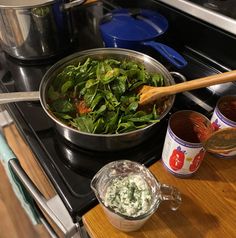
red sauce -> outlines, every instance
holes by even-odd
[[[219,109],[222,114],[228,119],[232,121],[236,122],[236,97],[226,97],[226,99],[221,101],[218,106]]]
[[[199,143],[206,140],[212,133],[213,129],[209,120],[202,115],[196,112],[190,111],[185,111],[177,113],[171,118],[170,125],[171,129],[174,133],[177,136],[181,139],[187,142],[195,143]]]
[[[76,102],[76,108],[77,112],[81,115],[86,114],[92,111],[86,104],[84,100],[79,100],[81,101]]]

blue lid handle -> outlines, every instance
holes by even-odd
[[[185,67],[187,65],[187,61],[177,52],[172,48],[168,46],[161,43],[159,43],[155,41],[146,41],[141,44],[144,44],[145,46],[149,46],[151,47],[157,51],[164,57],[172,64],[176,67],[180,69],[181,68]]]

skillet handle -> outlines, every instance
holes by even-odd
[[[187,65],[187,61],[176,51],[172,48],[168,46],[161,43],[160,43],[153,41],[147,41],[143,42],[143,45],[152,47],[154,49],[157,51],[164,57],[172,64],[176,67],[180,69],[181,68],[185,67]]]
[[[39,91],[32,91],[28,92],[18,92],[4,93],[0,93],[0,105],[3,104],[14,102],[25,101],[39,101],[40,97],[40,95]]]

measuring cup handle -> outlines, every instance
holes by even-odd
[[[177,210],[182,202],[182,199],[180,193],[177,188],[174,187],[166,184],[161,184],[160,187],[161,195],[160,197],[162,201],[166,201],[167,200],[171,202],[170,205],[171,210]]]

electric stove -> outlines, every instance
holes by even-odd
[[[92,178],[99,169],[109,162],[120,159],[127,159],[139,162],[149,166],[161,158],[162,149],[169,116],[175,111],[185,109],[194,110],[202,113],[210,118],[217,100],[222,96],[228,94],[236,94],[236,83],[225,83],[227,84],[213,86],[206,88],[180,94],[177,95],[173,106],[168,115],[164,118],[160,124],[160,128],[155,134],[140,145],[131,149],[115,152],[97,152],[83,149],[76,146],[60,136],[55,129],[52,121],[43,110],[39,102],[21,102],[8,104],[7,108],[30,147],[58,193],[74,221],[97,203],[95,196],[90,187],[90,182]],[[229,36],[230,39],[218,29],[215,29],[177,10],[157,1],[146,1],[146,7],[158,10],[170,20],[170,28],[166,35],[159,40],[165,42],[175,47],[185,58],[189,63],[184,69],[178,70],[170,65],[155,52],[148,52],[146,53],[160,61],[169,71],[177,71],[190,80],[230,70],[233,64],[229,57],[225,64],[218,60],[221,56],[221,51],[215,57],[211,50],[207,50],[207,45],[199,45],[186,33],[186,38],[179,35],[180,24],[190,24],[197,26],[195,30],[201,32],[206,29],[219,35],[222,39],[228,39],[228,42],[234,42],[234,36]],[[2,51],[0,53],[0,88],[2,92],[33,91],[37,90],[44,74],[54,63],[65,55],[59,57],[38,62],[30,62],[20,61],[10,57]],[[68,54],[77,51],[98,47],[103,47],[102,41],[99,37],[94,35],[85,29],[81,29],[78,47],[74,46]],[[104,14],[121,5],[118,1],[104,1],[103,10]],[[144,7],[142,1],[137,1],[135,7]],[[177,18],[180,21],[175,25],[174,23]]]

